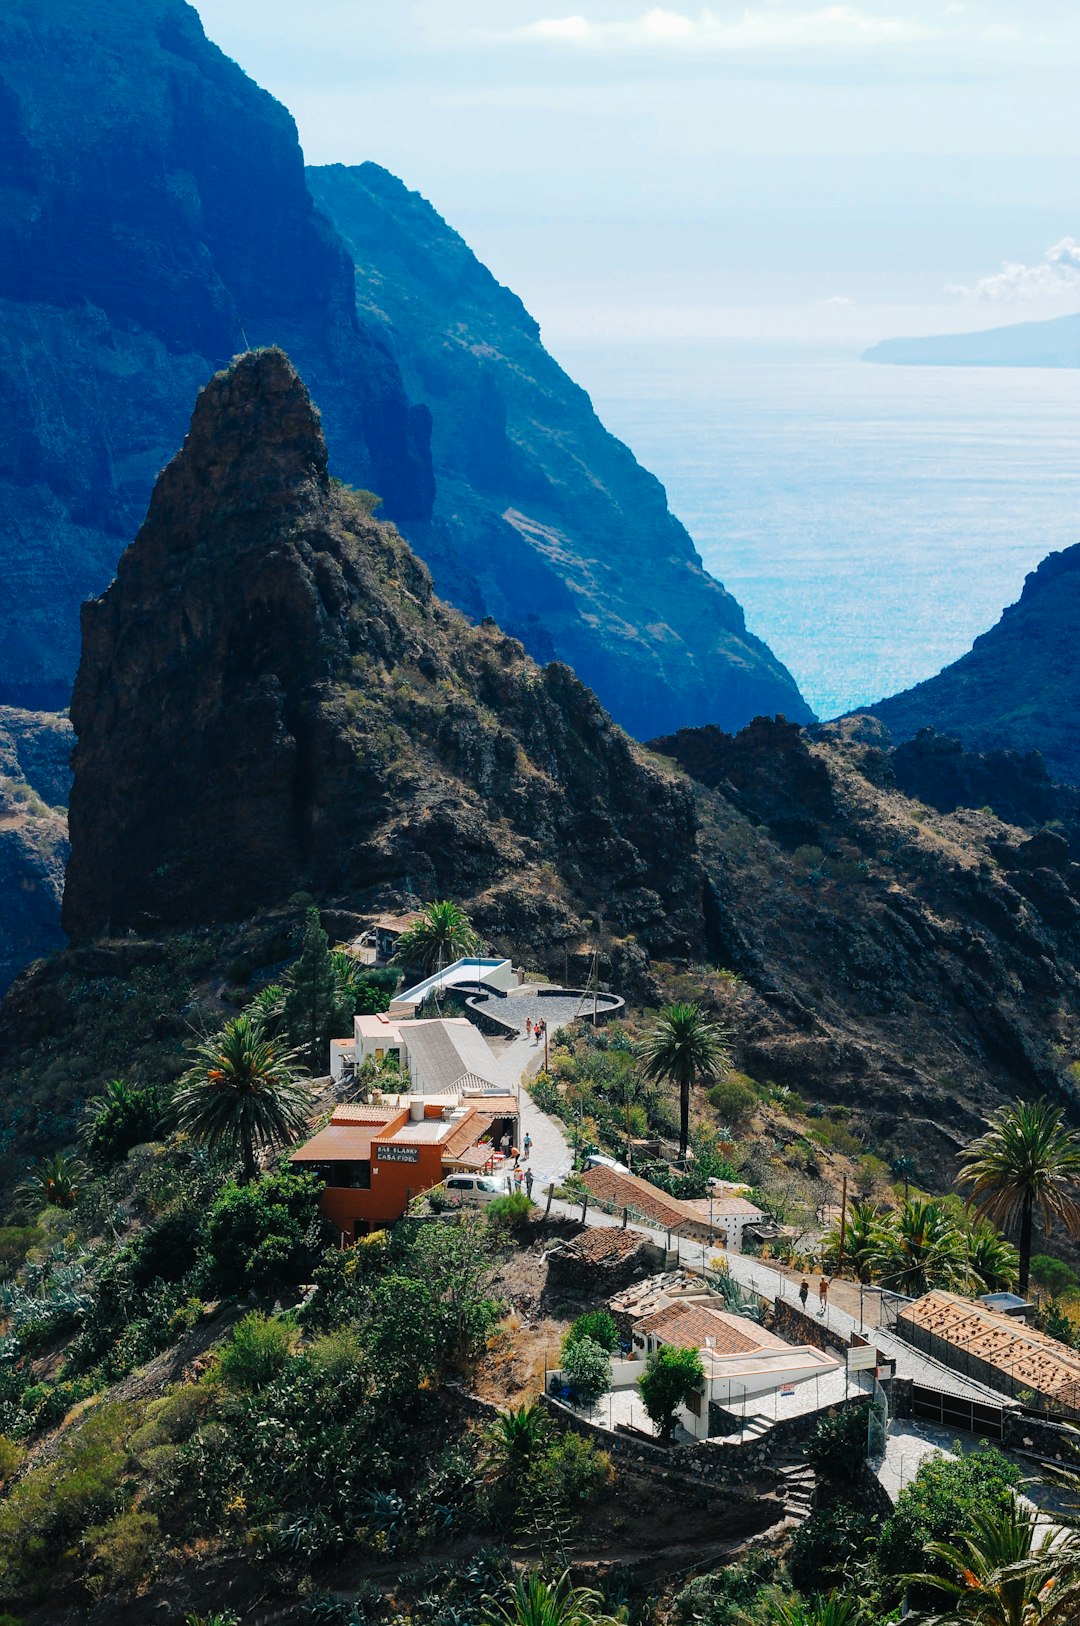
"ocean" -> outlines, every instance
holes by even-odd
[[[601,419],[667,487],[670,506],[687,527],[707,567],[741,602],[749,625],[789,667],[813,710],[824,719],[906,688],[961,655],[1020,593],[1025,575],[1048,553],[1080,541],[1080,371],[903,367],[862,363],[855,355],[771,350],[729,345],[595,346],[558,345],[558,359],[589,392]]]

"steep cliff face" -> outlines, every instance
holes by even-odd
[[[708,730],[688,731],[658,745],[698,777],[699,848],[711,881],[712,929],[722,960],[745,980],[724,993],[718,1012],[737,1035],[739,1065],[752,1076],[788,1085],[804,1097],[843,1106],[868,1149],[912,1156],[924,1178],[951,1184],[957,1148],[977,1130],[986,1111],[1010,1095],[1046,1092],[1074,1100],[1072,1065],[1080,1060],[1080,842],[1035,823],[1011,827],[986,808],[937,811],[902,794],[893,781],[909,771],[878,725],[863,720],[823,726],[812,739],[764,722],[727,741]],[[789,792],[809,787],[813,837],[793,848]],[[1066,813],[1076,794],[1066,790],[1053,810]],[[986,785],[988,770],[971,766],[972,781]]]
[[[664,489],[600,423],[587,396],[543,349],[537,324],[514,294],[499,283],[428,203],[376,164],[309,168],[309,186],[353,253],[359,308],[364,318],[382,325],[413,397],[431,407],[434,423],[432,447],[438,482],[435,531],[414,538],[433,571],[436,589],[472,613],[490,613],[537,658],[568,662],[624,726],[640,738],[686,724],[711,722],[736,729],[756,715],[782,712],[800,722],[812,717],[790,675],[764,644],[747,631],[741,607],[703,568],[687,533],[668,509]]]
[[[59,922],[67,844],[66,807],[70,785],[69,761],[73,738],[67,717],[0,707],[0,984],[1,996],[26,963],[61,946],[64,940]]]
[[[866,709],[886,723],[895,739],[905,741],[927,726],[940,734],[956,735],[970,751],[1039,751],[1051,779],[1080,785],[1080,671],[1076,656],[1080,635],[1080,548],[1079,544],[1048,556],[1026,579],[1021,598],[1005,610],[997,625],[976,640],[970,652],[927,681]]]
[[[434,596],[428,572],[393,529],[370,518],[361,499],[328,479],[326,443],[308,394],[284,354],[272,349],[242,356],[201,392],[183,449],[160,477],[142,530],[121,561],[115,583],[83,612],[83,655],[71,708],[76,735],[65,925],[72,936],[234,918],[303,889],[346,903],[406,884],[422,895],[453,895],[466,901],[485,930],[503,932],[508,911],[530,922],[535,942],[566,939],[600,916],[612,933],[635,934],[652,952],[696,952],[703,945],[702,876],[695,858],[693,800],[684,781],[649,764],[569,669],[557,663],[542,671],[492,624],[473,628]]]
[[[396,365],[378,331],[357,321],[349,256],[312,204],[290,115],[205,38],[195,10],[178,0],[10,0],[0,11],[0,387],[5,405],[0,431],[0,701],[65,706],[78,658],[78,605],[104,589],[143,514],[155,476],[181,437],[196,388],[235,352],[268,342],[284,343],[302,366],[332,433],[341,475],[380,492],[391,517],[424,523],[433,494],[426,410],[409,406]]]

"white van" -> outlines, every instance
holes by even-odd
[[[492,1176],[468,1174],[449,1174],[444,1183],[445,1189],[456,1204],[473,1204],[484,1203],[506,1194],[505,1181],[501,1181]]]

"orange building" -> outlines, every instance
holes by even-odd
[[[334,1109],[330,1123],[290,1156],[290,1163],[321,1175],[325,1183],[319,1207],[345,1243],[368,1231],[394,1222],[404,1214],[412,1198],[440,1184],[447,1174],[461,1170],[498,1169],[502,1162],[499,1146],[503,1136],[516,1140],[518,1104],[514,1096],[478,1095],[473,1097],[453,1095],[400,1098],[388,1105],[343,1104]]]

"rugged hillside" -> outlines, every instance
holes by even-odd
[[[0,996],[27,962],[62,945],[60,910],[67,845],[66,808],[70,783],[69,757],[74,737],[66,717],[0,707],[0,980]]]
[[[445,540],[421,545],[439,592],[468,610],[490,613],[538,659],[563,659],[595,690],[619,721],[638,737],[683,724],[711,722],[737,728],[759,713],[811,718],[791,677],[763,643],[747,632],[741,607],[703,568],[686,531],[668,510],[664,489],[599,422],[588,398],[543,348],[537,324],[512,292],[500,285],[427,201],[375,164],[308,169],[309,186],[353,253],[361,318],[383,325],[413,398],[426,403],[433,415],[432,450],[437,479],[436,518]]]
[[[863,359],[874,362],[913,365],[972,366],[1080,367],[1080,315],[1069,315],[1048,320],[1013,324],[981,331],[916,338],[900,338],[883,341],[865,352]]]
[[[393,529],[370,518],[363,500],[328,479],[326,444],[308,394],[282,351],[242,356],[201,392],[183,449],[159,478],[144,527],[122,559],[113,586],[83,611],[84,649],[71,709],[77,735],[64,924],[72,936],[236,918],[300,889],[354,903],[394,887],[464,898],[485,930],[528,932],[537,948],[576,936],[598,914],[619,937],[633,933],[651,952],[687,954],[703,948],[702,875],[693,857],[694,815],[686,783],[646,763],[567,666],[540,669],[491,623],[474,628],[434,597],[429,574]]]
[[[1079,544],[1048,556],[1026,579],[1021,598],[1004,611],[998,624],[976,640],[970,652],[927,681],[867,709],[886,723],[896,739],[906,740],[925,727],[959,737],[967,748],[978,751],[1006,750],[1040,752],[1051,779],[1080,784],[1080,679],[1076,656],[1080,631],[1080,548]]]
[[[377,330],[356,320],[349,257],[313,206],[292,118],[205,38],[196,11],[177,0],[9,0],[0,11],[0,388],[5,407],[0,428],[0,699],[30,705],[66,706],[78,657],[78,605],[105,587],[144,513],[155,476],[183,434],[194,393],[212,370],[251,344],[282,342],[303,368],[331,431],[341,473],[358,485],[377,488],[396,519],[423,522],[433,500],[426,410],[408,405],[397,368]]]
[[[939,813],[899,792],[886,730],[868,718],[823,726],[815,739],[782,723],[759,722],[732,740],[709,730],[688,730],[653,744],[699,780],[700,850],[719,901],[713,934],[722,942],[721,961],[744,979],[724,992],[719,1007],[736,1034],[741,1067],[754,1077],[788,1085],[805,1098],[848,1107],[851,1124],[871,1151],[913,1157],[924,1178],[951,1182],[955,1151],[991,1106],[1013,1093],[1060,1092],[1074,1102],[1080,1063],[1080,848],[1036,822],[1018,829],[985,809]],[[970,762],[967,775],[984,792],[990,769]]]

